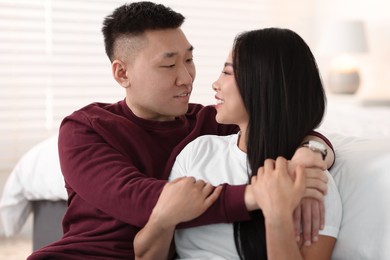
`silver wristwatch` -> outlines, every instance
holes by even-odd
[[[302,147],[306,147],[312,150],[312,151],[321,153],[323,159],[324,161],[327,155],[327,150],[325,145],[320,142],[312,140],[310,140],[301,144]]]

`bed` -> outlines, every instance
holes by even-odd
[[[38,144],[22,156],[10,174],[5,184],[2,196],[0,202],[0,231],[7,237],[18,234],[24,225],[30,214],[33,214],[33,228],[32,232],[33,240],[33,251],[47,244],[60,238],[62,234],[61,222],[66,208],[66,201],[67,195],[63,178],[60,170],[57,145],[58,136],[54,135]]]
[[[337,126],[340,130],[333,127],[325,120],[321,132],[328,136],[334,145],[337,156],[337,160],[331,170],[339,189],[343,205],[343,218],[338,239],[332,259],[390,259],[390,204],[390,133],[390,108],[384,108],[382,112],[368,113],[359,112],[353,119],[345,115],[346,122],[338,121]],[[18,233],[26,220],[29,214],[34,214],[33,241],[34,250],[61,237],[61,222],[66,206],[66,193],[59,165],[57,149],[57,136],[53,136],[30,150],[21,158],[8,179],[0,203],[0,222],[7,237]],[[368,124],[364,135],[353,135],[353,129],[360,131],[361,122],[355,120],[363,120],[359,117],[365,116],[370,117],[368,121],[377,119],[381,120],[376,128]],[[338,114],[339,118],[343,119],[342,110],[334,109]],[[348,135],[343,135],[333,132],[342,132]]]

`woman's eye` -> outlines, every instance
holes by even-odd
[[[231,75],[231,73],[227,71],[222,71],[222,74],[229,75]]]

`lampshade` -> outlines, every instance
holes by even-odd
[[[361,21],[332,21],[334,22],[327,23],[321,31],[319,45],[318,49],[320,53],[328,55],[335,55],[345,53],[362,53],[368,51],[367,44],[364,27],[364,23]]]
[[[321,33],[318,50],[321,53],[325,55],[332,55],[334,58],[330,68],[328,80],[328,88],[331,92],[339,94],[354,94],[360,86],[360,74],[356,63],[351,55],[368,51],[363,21],[335,21],[325,25]]]

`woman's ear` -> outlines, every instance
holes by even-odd
[[[114,60],[112,63],[112,72],[115,79],[122,87],[126,88],[130,87],[130,82],[127,71],[127,67],[125,63],[119,60]]]

